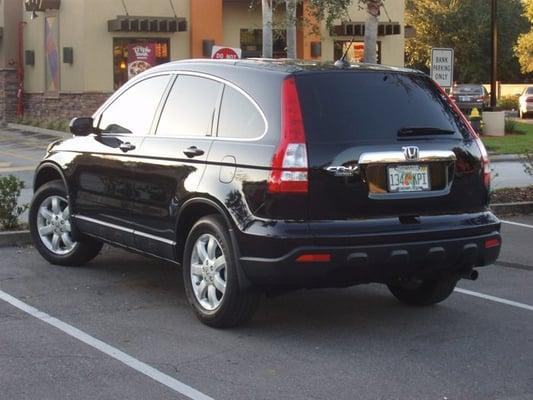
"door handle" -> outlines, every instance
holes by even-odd
[[[183,151],[183,153],[189,158],[191,158],[203,155],[204,153],[204,151],[200,149],[195,146],[192,146]]]
[[[122,152],[127,152],[135,149],[137,147],[129,142],[124,142],[126,143],[121,143],[119,146],[120,150],[124,151]]]

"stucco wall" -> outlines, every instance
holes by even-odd
[[[404,67],[404,49],[405,45],[404,28],[404,13],[405,7],[404,0],[387,0],[385,3],[387,14],[382,10],[379,18],[379,22],[389,22],[389,18],[394,22],[399,22],[401,26],[401,35],[379,36],[377,41],[381,41],[381,64]],[[323,25],[322,30],[323,39],[322,42],[322,60],[333,60],[334,52],[334,41],[339,40],[350,40],[350,38],[344,37],[331,37],[325,33],[327,31]],[[355,1],[349,11],[350,20],[353,22],[364,22],[367,18],[367,14],[365,10],[360,10]],[[355,37],[354,41],[364,41],[364,37]]]
[[[99,0],[62,0],[59,13],[60,83],[60,91],[69,93],[82,91],[101,92],[113,92],[113,37],[153,37],[170,38],[170,55],[172,60],[189,57],[189,32],[163,33],[108,33],[107,21],[125,13],[121,1]],[[28,13],[23,13],[27,23],[25,30],[26,42],[25,48],[35,50],[35,66],[26,68],[26,91],[35,93],[43,92],[45,84],[44,25],[44,13],[39,13],[38,19],[30,20]],[[172,17],[172,12],[168,0],[128,0],[126,4],[130,15]],[[177,15],[189,19],[189,0],[173,0]],[[73,47],[75,62],[71,65],[62,62],[62,47]]]

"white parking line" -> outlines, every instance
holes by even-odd
[[[533,311],[533,306],[522,303],[517,302],[494,296],[489,295],[477,292],[459,288],[455,288],[456,292],[476,297],[508,305],[527,310]]]
[[[213,400],[212,398],[166,374],[106,343],[82,331],[27,304],[0,290],[0,299],[8,303],[22,311],[54,327],[88,345],[102,352],[124,364],[145,375],[173,390],[193,400]]]
[[[517,226],[524,227],[528,228],[533,229],[533,225],[530,225],[516,222],[512,221],[501,220],[502,223],[504,223]]]

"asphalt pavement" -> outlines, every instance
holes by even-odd
[[[299,291],[271,299],[264,299],[251,323],[244,327],[230,330],[214,330],[197,322],[186,301],[177,266],[106,247],[101,255],[84,267],[74,268],[53,266],[44,261],[32,247],[0,249],[0,398],[5,399],[164,399],[187,398],[185,389],[196,390],[189,398],[248,399],[533,399],[533,217],[514,218],[519,225],[503,224],[504,247],[498,264],[480,269],[480,278],[475,282],[461,281],[459,287],[475,294],[455,293],[442,305],[426,308],[413,308],[399,304],[382,285],[368,285],[345,289]]]

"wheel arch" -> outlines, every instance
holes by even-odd
[[[240,286],[242,289],[252,286],[241,267],[240,262],[240,253],[235,232],[236,224],[224,208],[219,204],[215,200],[203,197],[196,197],[185,202],[180,209],[177,220],[176,227],[176,257],[178,262],[181,263],[183,258],[183,253],[187,237],[190,230],[197,220],[205,216],[214,214],[219,215],[224,219],[230,235],[237,268],[237,272]]]
[[[42,185],[48,182],[55,180],[61,180],[65,186],[66,191],[68,197],[70,193],[68,184],[63,171],[60,166],[53,162],[49,161],[41,163],[37,168],[34,177],[33,184],[33,189],[35,193]]]

